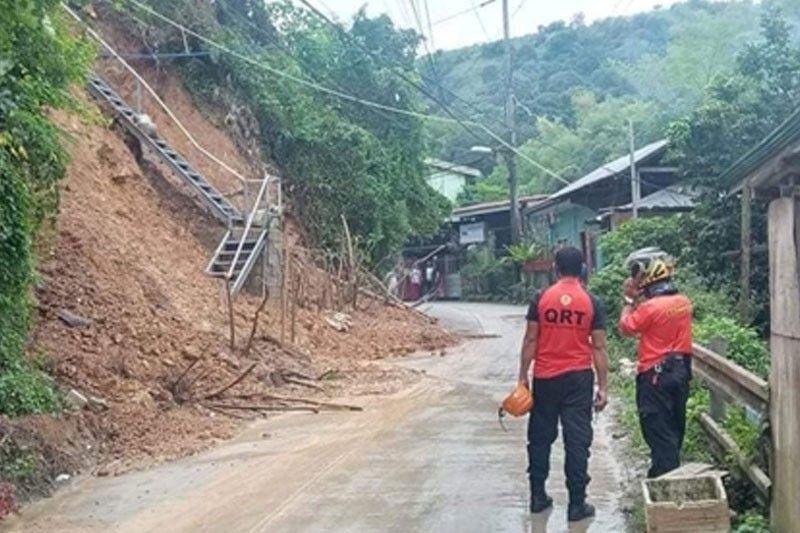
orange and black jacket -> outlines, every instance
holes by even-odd
[[[638,371],[641,373],[649,370],[672,354],[692,355],[692,303],[687,297],[681,294],[655,296],[643,302],[630,311],[623,313],[620,319],[620,329],[623,334],[629,336],[639,336],[638,361]]]
[[[606,316],[602,302],[583,287],[578,278],[563,277],[552,286],[535,295],[530,304],[526,319],[538,323],[538,335],[533,373],[535,378],[553,378],[569,372],[591,369],[593,365],[593,351],[590,337],[593,330],[605,330]]]

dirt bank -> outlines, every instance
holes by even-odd
[[[70,397],[64,415],[46,418],[54,430],[4,431],[34,445],[42,460],[39,483],[20,487],[23,496],[47,490],[56,476],[90,470],[99,475],[108,475],[186,455],[230,437],[250,414],[245,411],[215,411],[199,400],[254,366],[251,372],[230,392],[255,404],[275,395],[322,399],[393,391],[416,379],[412,371],[390,370],[370,361],[388,355],[440,349],[452,341],[438,326],[414,313],[368,298],[361,298],[356,309],[347,309],[350,329],[340,332],[326,320],[333,312],[317,285],[305,286],[296,308],[295,342],[285,350],[274,341],[281,336],[279,297],[270,298],[260,318],[251,351],[244,350],[260,298],[244,295],[237,300],[234,314],[237,343],[230,345],[228,316],[221,284],[202,273],[213,246],[224,230],[201,209],[175,179],[147,161],[141,167],[117,130],[106,120],[59,113],[54,117],[63,130],[72,159],[62,187],[61,213],[39,263],[40,280],[36,292],[38,314],[29,349],[51,367],[60,386]],[[235,143],[206,114],[192,110],[181,117],[187,127],[213,141],[235,167],[246,171],[256,165],[236,151]],[[161,72],[161,84],[166,102],[190,109],[191,100],[174,74]],[[311,254],[298,252],[294,256],[308,279],[325,276],[310,262]],[[76,93],[90,111],[95,103],[80,89]],[[170,131],[155,111],[160,132]],[[167,137],[182,147],[175,132]],[[203,171],[211,168],[192,160]],[[226,394],[219,401],[235,401]]]

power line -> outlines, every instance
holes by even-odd
[[[428,0],[423,0],[423,2],[427,24],[428,32],[432,48],[436,51],[436,48],[434,40],[432,24],[432,20],[431,18]]]
[[[215,4],[220,7],[231,17],[249,26],[262,35],[280,50],[285,56],[294,61],[297,65],[306,70],[306,77],[313,81],[319,82],[319,78],[308,73],[310,72],[315,73],[315,68],[301,56],[295,55],[290,46],[283,42],[277,37],[241,15],[227,5],[227,2],[222,1]],[[405,130],[409,129],[408,125],[404,124],[398,120],[392,115],[383,111],[378,110],[384,117],[398,127]],[[321,73],[321,77],[340,91],[345,92],[345,90],[336,80],[326,73]]]
[[[423,45],[427,53],[427,59],[430,65],[432,72],[436,75],[436,67],[434,63],[433,54],[431,47],[433,47],[433,37],[431,32],[429,36],[426,36],[423,23],[415,0],[408,0],[412,10],[416,23],[416,27],[422,37]],[[430,47],[429,44],[429,39],[430,41]]]
[[[208,57],[211,53],[204,51],[197,51],[193,52],[159,53],[141,53],[119,54],[122,57],[128,59],[151,59],[155,60],[164,59],[192,58],[197,57]],[[108,52],[98,54],[98,56],[104,58],[113,58],[114,56]]]
[[[391,73],[439,105],[446,114],[452,119],[463,129],[472,136],[479,142],[484,142],[484,140],[469,128],[468,124],[454,114],[436,95],[432,94],[419,84],[404,73],[405,67],[396,63],[397,70]],[[376,59],[374,53],[352,37],[339,25],[326,16],[307,0],[298,0],[305,6],[337,32],[341,39],[347,40],[350,44],[358,48],[369,58]],[[401,0],[400,6],[404,5]]]
[[[452,14],[445,17],[437,20],[433,22],[433,25],[437,25],[448,21],[458,17],[472,12],[482,8],[488,5],[497,1],[498,0],[485,0],[477,6],[474,5],[474,2],[471,1],[472,7]]]
[[[241,174],[205,148],[198,142],[184,126],[181,122],[145,79],[134,69],[94,30],[89,26],[71,9],[63,1],[61,5],[64,10],[80,24],[85,27],[86,31],[106,49],[116,59],[120,62],[153,97],[159,105],[187,138],[193,146],[197,149],[205,156],[239,179],[243,184],[248,180]]]
[[[484,24],[479,12],[479,8],[475,4],[474,0],[470,0],[470,4],[472,5],[473,11],[483,33],[487,40],[488,41],[492,40]]]
[[[569,184],[569,182],[551,170],[527,156],[521,153],[493,131],[484,125],[471,120],[464,121],[456,118],[447,118],[394,107],[354,96],[337,90],[331,89],[318,83],[306,80],[272,67],[266,64],[229,48],[184,26],[137,0],[126,0],[153,16],[213,47],[234,57],[281,77],[310,88],[345,100],[376,109],[436,122],[471,126],[479,128],[506,149],[514,153],[535,167],[564,183]],[[305,4],[311,5],[304,0],[300,0]]]

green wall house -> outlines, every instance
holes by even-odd
[[[436,159],[426,159],[425,164],[427,171],[426,182],[435,190],[455,204],[458,196],[465,188],[469,183],[482,177],[481,171],[475,168],[448,162]]]

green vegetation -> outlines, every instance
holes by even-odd
[[[769,521],[767,517],[753,512],[749,512],[738,517],[735,526],[734,533],[770,533],[772,530],[769,525]]]
[[[515,281],[515,266],[507,261],[495,258],[492,248],[484,245],[471,246],[465,253],[464,264],[461,270],[463,289],[465,298],[476,301],[485,301],[490,300],[507,301],[512,299],[512,288]]]
[[[622,265],[626,256],[637,248],[657,243],[676,257],[678,264],[676,279],[680,289],[691,298],[695,306],[694,327],[695,341],[704,345],[716,339],[723,339],[727,345],[726,357],[762,376],[768,375],[769,353],[764,342],[755,328],[742,325],[734,319],[733,306],[727,294],[711,286],[696,265],[693,215],[679,215],[665,218],[661,217],[631,220],[601,239],[600,248],[609,262],[590,282],[590,289],[604,299],[612,320],[620,315],[621,286],[626,274]],[[609,347],[613,373],[612,382],[615,392],[622,400],[621,423],[632,436],[632,447],[643,454],[648,452],[639,429],[634,379],[620,373],[621,360],[635,361],[635,341],[622,337],[612,328]],[[710,397],[708,389],[695,379],[687,407],[687,430],[683,449],[684,461],[713,462],[707,437],[698,420],[701,413],[709,411]],[[743,408],[731,405],[722,424],[748,458],[758,461],[761,432],[757,424],[748,419]],[[753,504],[740,497],[734,504],[748,508]]]
[[[27,0],[0,3],[4,14],[0,21],[0,413],[18,415],[54,409],[58,403],[52,383],[25,358],[25,351],[30,315],[34,262],[33,246],[38,230],[56,212],[58,204],[57,183],[65,171],[66,155],[60,144],[59,132],[47,117],[48,109],[70,106],[69,86],[82,79],[93,51],[80,40],[69,35],[56,0]]]
[[[571,124],[560,120],[541,117],[536,120],[536,135],[520,146],[519,151],[570,181],[628,152],[628,117],[636,122],[640,143],[658,140],[667,124],[667,116],[655,103],[639,100],[629,96],[600,99],[591,91],[580,89],[572,93],[571,101],[575,122]],[[500,199],[508,196],[506,167],[502,165],[496,167],[490,176],[468,188],[460,199],[462,203]],[[557,190],[563,184],[539,169],[533,168],[520,161],[520,194],[535,194]]]
[[[768,0],[759,4],[744,1],[722,2],[695,0],[631,17],[615,17],[586,26],[580,16],[569,23],[559,22],[540,28],[537,33],[514,40],[514,88],[519,104],[517,119],[523,152],[570,180],[627,151],[625,131],[629,117],[635,121],[639,146],[665,136],[669,122],[691,113],[708,100],[708,87],[718,85],[742,64],[759,65],[741,59],[751,53],[751,43],[759,36],[759,15],[780,8],[789,22],[800,21],[799,9],[789,0]],[[502,133],[504,93],[502,42],[497,42],[439,53],[418,63],[427,87],[454,112],[477,119]],[[432,151],[440,157],[469,163],[475,160],[462,149],[477,142],[467,132],[430,124],[428,130]],[[497,198],[506,190],[502,172],[476,184],[462,200],[468,202]],[[544,192],[556,185],[531,166],[520,162],[520,179],[523,191]],[[734,153],[761,133],[730,138],[736,142],[720,148]],[[493,167],[491,160],[478,163],[489,176]],[[444,110],[436,102],[429,102],[431,111],[444,115]],[[708,150],[705,142],[702,149],[708,158],[715,158],[716,149]],[[482,143],[492,145],[488,137]]]
[[[547,247],[539,242],[533,241],[528,243],[522,243],[505,247],[508,254],[506,258],[510,261],[519,265],[523,265],[527,262],[545,258],[547,254]]]
[[[726,357],[764,378],[769,376],[769,352],[766,343],[762,340],[757,331],[752,328],[744,327],[735,320],[729,316],[711,315],[699,321],[695,325],[694,331],[697,342],[707,344],[718,338],[724,339],[728,346]]]
[[[246,104],[257,124],[252,136],[260,142],[265,156],[280,167],[290,189],[295,214],[301,217],[309,237],[326,247],[338,247],[344,215],[357,240],[376,262],[397,251],[411,238],[428,235],[437,231],[450,205],[427,185],[423,177],[423,127],[420,119],[364,107],[302,85],[212,48],[213,56],[189,61],[183,71],[185,80],[199,101],[230,105],[231,101]],[[419,37],[414,32],[395,28],[388,17],[369,18],[361,11],[348,26],[331,27],[315,15],[288,2],[265,3],[224,0],[200,9],[189,0],[175,2],[153,1],[149,3],[162,14],[182,13],[180,20],[197,31],[274,70],[330,87],[361,98],[410,111],[423,109],[419,94],[401,78],[416,79],[415,60]],[[162,51],[183,49],[183,35],[139,9],[135,13],[159,29],[160,40],[156,44]],[[193,39],[193,49],[210,49],[205,43]]]

